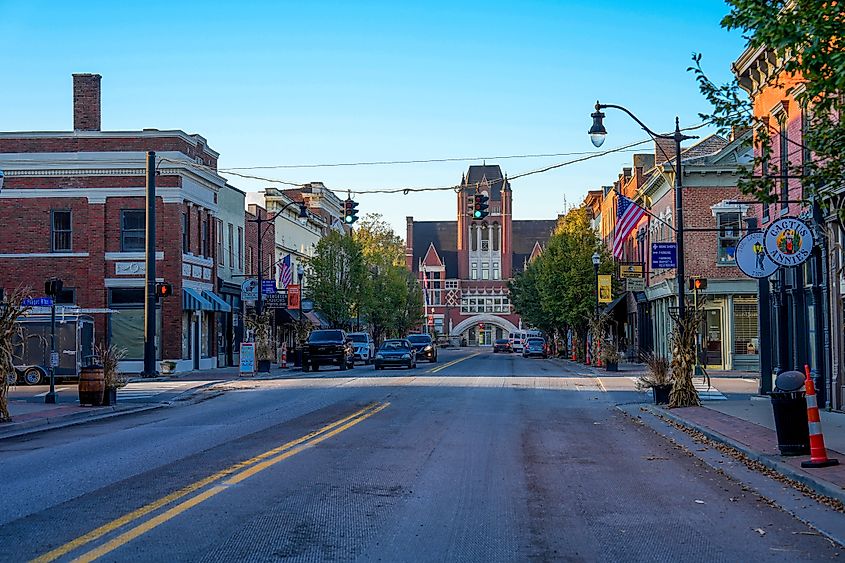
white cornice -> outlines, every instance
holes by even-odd
[[[145,252],[106,252],[104,256],[105,260],[110,261],[125,260],[130,261],[145,260],[146,257]],[[164,260],[164,252],[160,251],[156,251],[156,261]]]
[[[108,197],[145,197],[146,191],[144,187],[121,188],[47,188],[25,189],[7,189],[0,192],[0,199],[80,198],[86,198],[89,204],[105,204]],[[218,211],[218,205],[213,202],[213,198],[206,198],[200,197],[201,194],[189,188],[157,188],[156,193],[165,204],[180,204],[187,201],[207,209],[215,215]]]

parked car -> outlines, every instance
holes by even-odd
[[[341,371],[354,367],[354,355],[352,343],[344,331],[337,329],[312,331],[307,340],[303,349],[302,369],[307,372],[311,369],[318,372],[320,365],[337,365]]]
[[[525,358],[532,356],[539,356],[543,358],[548,358],[548,350],[544,339],[536,337],[529,337],[526,342],[522,353]]]
[[[416,368],[416,353],[410,342],[406,339],[393,339],[384,341],[378,350],[376,354],[374,362],[376,371],[389,366],[395,366],[411,368]]]
[[[514,352],[521,352],[524,350],[524,346],[527,336],[525,332],[513,332],[509,334],[509,339],[512,348]]]
[[[513,352],[513,348],[509,339],[498,339],[494,341],[493,348],[494,353],[502,352],[511,353]]]
[[[375,355],[375,346],[372,339],[368,333],[359,332],[357,333],[350,333],[347,335],[352,342],[353,351],[355,360],[363,361],[365,365],[369,365]]]
[[[437,346],[429,334],[410,334],[407,338],[416,353],[416,357],[419,359],[427,359],[430,363],[437,362]]]

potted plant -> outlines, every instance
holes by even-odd
[[[643,357],[647,367],[647,372],[639,377],[636,384],[637,388],[641,390],[651,388],[655,404],[669,404],[669,397],[673,384],[669,368],[669,361],[666,357],[659,356],[653,353],[648,353]]]
[[[102,369],[105,388],[102,403],[103,407],[117,404],[117,389],[124,387],[127,383],[127,377],[119,369],[119,361],[126,356],[126,350],[112,345],[101,344],[95,347],[95,355]]]
[[[259,316],[254,314],[249,316],[246,323],[248,328],[254,336],[255,344],[256,368],[259,373],[269,373],[271,363],[274,358],[274,349],[271,332],[271,317],[269,312],[265,311]]]
[[[618,371],[618,364],[620,357],[620,355],[611,341],[603,341],[600,352],[600,358],[607,371],[616,372]]]

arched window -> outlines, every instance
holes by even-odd
[[[474,223],[470,225],[469,231],[471,242],[471,251],[478,251],[478,226]]]
[[[500,226],[498,222],[494,222],[492,228],[492,250],[498,252],[500,249]]]

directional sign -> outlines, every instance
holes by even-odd
[[[48,297],[41,297],[37,298],[31,298],[22,300],[22,305],[28,307],[49,307],[53,305],[53,299]]]
[[[241,297],[242,301],[256,301],[258,298],[258,284],[256,279],[249,278],[243,281],[241,287]]]
[[[263,279],[262,282],[262,295],[271,295],[277,293],[276,283],[274,279]]]
[[[653,243],[651,256],[652,260],[652,269],[677,268],[677,244],[673,242],[670,243]]]

